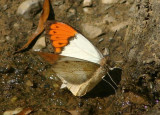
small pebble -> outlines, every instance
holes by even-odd
[[[129,92],[125,93],[125,95],[126,99],[125,97],[125,103],[126,105],[130,105],[130,103],[135,103],[141,105],[139,104],[143,105],[141,104],[146,105],[144,104],[148,105],[148,101],[146,100],[144,96],[139,95],[132,92]]]
[[[83,8],[84,13],[89,14],[93,14],[94,12],[92,8],[84,7],[86,8]]]
[[[108,41],[109,40],[110,43],[114,38],[113,37],[109,37]]]
[[[32,87],[33,86],[33,82],[32,82],[29,80],[27,80],[26,83],[27,86]]]
[[[108,56],[109,54],[109,49],[107,48],[105,48],[103,54],[104,56]]]
[[[10,36],[7,36],[5,37],[7,41],[10,40]]]
[[[18,98],[15,96],[11,98],[11,102],[14,103],[16,102]]]
[[[126,0],[122,0],[121,2],[120,0],[120,4],[126,3],[127,1]]]
[[[105,38],[100,38],[98,42],[99,43],[103,41],[104,39]]]
[[[69,10],[67,16],[68,17],[74,16],[76,14],[76,10],[72,8],[70,9]]]
[[[111,23],[116,22],[115,18],[111,16],[110,17],[107,13],[107,15],[103,17],[103,22],[105,23],[109,22],[107,23]]]
[[[0,39],[0,43],[4,43],[6,41],[2,36]]]
[[[20,25],[18,23],[14,23],[13,27],[16,29],[19,29]]]
[[[18,8],[17,11],[17,15],[21,15],[22,17],[26,19],[30,19],[34,17],[32,16],[35,16],[42,7],[41,8],[40,0],[27,0],[22,3],[21,4]]]
[[[64,0],[55,0],[53,4],[53,5],[57,6],[61,6],[60,5],[64,4]]]
[[[4,112],[3,115],[14,115],[20,113],[22,110],[22,108],[17,108],[14,110],[9,110]]]
[[[3,6],[3,10],[7,10],[8,9],[8,5],[7,4]]]
[[[60,88],[59,84],[55,83],[54,82],[53,86],[55,89],[59,89]]]
[[[34,51],[40,51],[44,48],[46,47],[45,37],[40,37],[35,44],[32,49]]]
[[[17,82],[17,80],[15,79],[10,79],[12,80],[8,80],[7,83],[8,84],[13,84]]]
[[[122,22],[117,25],[113,26],[110,30],[114,32],[117,31],[119,31],[124,28],[128,25],[129,25],[129,22]]]
[[[120,0],[102,0],[102,3],[105,4],[110,4],[118,2]]]
[[[92,5],[92,0],[84,0],[83,3],[83,7],[88,7]]]
[[[90,37],[88,38],[92,39],[97,37],[103,33],[101,28],[94,26],[88,23],[84,24],[82,24],[82,30],[85,36],[86,34],[86,37]]]

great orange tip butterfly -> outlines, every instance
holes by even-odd
[[[109,69],[106,64],[106,60],[107,60],[95,46],[81,34],[79,33],[70,26],[61,22],[50,22],[48,26],[47,33],[49,34],[55,54],[48,54],[40,52],[38,54],[50,63],[53,67],[53,69],[57,76],[61,79],[63,83],[61,87],[66,87],[71,91],[73,95],[78,96],[83,96],[88,92],[94,88],[103,78],[107,73],[108,73]],[[110,76],[111,80],[113,79]]]

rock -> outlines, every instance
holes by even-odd
[[[22,110],[22,108],[16,108],[15,110],[12,110],[6,111],[2,114],[4,115],[12,115],[20,113]]]
[[[98,27],[91,25],[87,23],[86,24],[82,24],[82,30],[84,34],[84,36],[85,34],[87,38],[88,37],[92,39],[97,37],[102,34],[102,29]]]
[[[44,48],[46,47],[45,37],[40,37],[35,44],[32,49],[34,51],[40,51]]]
[[[64,5],[64,0],[55,0],[53,5],[58,6],[62,5],[63,3]]]
[[[84,0],[83,3],[83,7],[87,7],[92,5],[92,0]]]
[[[84,9],[83,7],[83,11],[87,14],[93,14],[94,13],[92,8],[85,7]]]
[[[101,43],[104,39],[105,38],[100,38],[98,42],[99,43]]]
[[[107,15],[103,17],[103,22],[105,23],[109,22],[107,23],[112,23],[116,22],[115,18],[111,16],[110,17],[107,13]]]
[[[104,56],[108,56],[109,54],[109,49],[107,48],[105,48],[103,54]]]
[[[7,4],[3,6],[3,9],[4,11],[8,9],[8,5]]]
[[[32,87],[33,86],[33,82],[32,82],[29,80],[27,80],[26,83],[27,86]]]
[[[129,93],[125,93],[125,102],[128,102],[131,103],[129,102],[134,103],[141,105],[140,104],[148,105],[149,104],[147,100],[143,97],[132,92],[127,92]]]
[[[118,0],[102,0],[102,3],[105,4],[110,4],[118,2]]]
[[[11,39],[10,36],[7,36],[5,37],[7,41]]]
[[[15,96],[11,98],[11,102],[14,103],[16,102],[18,98]]]
[[[120,0],[120,4],[126,3],[127,1],[126,0],[122,0],[121,2]]]
[[[111,31],[116,32],[114,31],[118,31],[124,28],[128,25],[129,25],[129,22],[123,22],[111,28]]]
[[[4,43],[6,41],[2,36],[0,39],[0,43]]]
[[[19,29],[20,25],[18,23],[14,23],[13,27],[16,29]]]
[[[33,17],[33,15],[34,17],[41,8],[41,4],[39,3],[42,1],[38,0],[28,0],[24,1],[18,8],[17,11],[17,15],[21,15],[23,18],[28,19],[34,18]]]
[[[67,16],[68,17],[74,16],[76,14],[76,10],[72,8],[70,9],[69,10]]]

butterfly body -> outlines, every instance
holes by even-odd
[[[75,96],[82,96],[84,95],[92,89],[101,81],[103,76],[105,76],[108,71],[108,69],[106,69],[106,60],[97,48],[87,39],[81,34],[68,25],[60,22],[54,22],[49,24],[48,33],[54,49],[55,54],[45,53],[38,53],[40,56],[52,65],[52,68],[56,74],[61,80],[63,83],[62,85],[67,87]]]

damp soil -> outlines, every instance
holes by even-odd
[[[64,22],[70,25],[83,34],[83,31],[80,25],[87,23],[97,25],[103,29],[103,34],[93,39],[89,39],[102,53],[106,47],[109,50],[110,66],[119,68],[122,72],[113,72],[115,81],[120,81],[115,94],[114,91],[109,85],[102,83],[104,85],[96,87],[106,90],[101,91],[93,89],[87,96],[81,97],[72,96],[71,92],[66,89],[60,89],[61,81],[56,77],[55,77],[50,65],[49,65],[43,60],[33,54],[31,49],[21,53],[12,54],[26,43],[29,37],[35,30],[37,26],[41,11],[36,16],[29,20],[24,19],[21,17],[16,15],[17,8],[24,0],[19,1],[7,0],[0,0],[0,114],[9,110],[14,110],[19,107],[24,108],[30,108],[34,111],[29,115],[41,115],[58,114],[71,115],[69,114],[78,115],[92,115],[125,114],[158,114],[160,105],[159,103],[160,85],[160,25],[160,12],[160,2],[157,0],[120,0],[116,3],[110,4],[103,4],[98,0],[94,0],[91,9],[95,12],[91,14],[87,14],[83,11],[82,0],[67,0],[63,3],[63,7],[54,4],[55,0],[52,1],[52,5],[54,12],[54,16],[56,20]],[[45,52],[53,52],[49,40],[47,40],[47,46],[42,50]],[[108,22],[110,21],[103,21],[103,17],[107,15],[113,17],[116,21]],[[73,15],[69,15],[69,9],[75,9],[76,13]],[[103,41],[99,42],[102,37]]]

